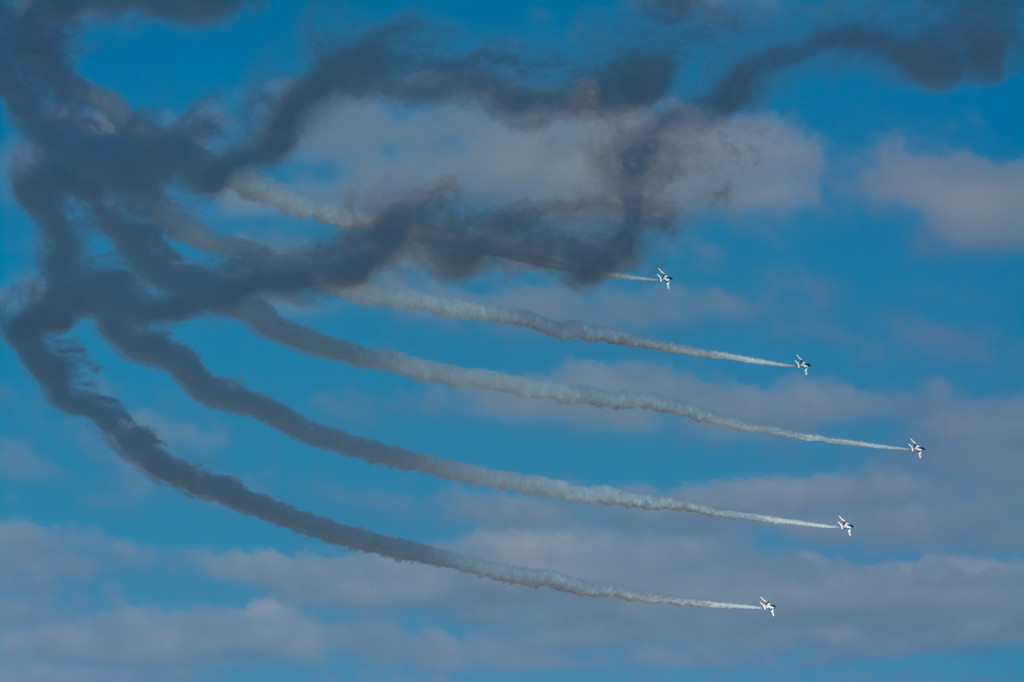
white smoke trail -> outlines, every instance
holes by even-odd
[[[369,226],[370,222],[366,220],[366,216],[354,211],[342,209],[329,203],[312,199],[292,190],[272,179],[244,168],[232,175],[228,186],[242,199],[277,209],[286,214],[301,218],[310,218],[322,223],[334,225],[344,229]]]
[[[235,316],[260,334],[303,352],[361,367],[382,370],[416,381],[440,383],[457,388],[476,388],[506,393],[529,399],[547,399],[563,404],[582,404],[611,409],[642,409],[669,414],[745,432],[760,433],[806,441],[885,450],[906,450],[902,447],[795,431],[772,426],[754,425],[736,419],[719,416],[677,400],[653,394],[625,391],[614,392],[594,387],[567,384],[518,376],[484,369],[468,368],[437,362],[393,351],[382,351],[368,348],[343,339],[335,338],[281,317],[270,305],[257,302],[251,302],[236,309]]]
[[[793,364],[696,347],[643,337],[626,331],[576,321],[560,322],[523,309],[508,309],[416,292],[391,292],[376,287],[362,286],[358,287],[332,289],[331,293],[363,305],[383,306],[395,309],[422,310],[444,318],[473,320],[524,327],[561,340],[577,339],[589,343],[603,343],[711,359],[727,360],[750,364],[792,368]]]
[[[661,282],[657,277],[648,277],[611,272],[606,275],[607,278],[633,281],[654,282]]]

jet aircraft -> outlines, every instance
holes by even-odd
[[[796,363],[797,368],[803,369],[805,373],[805,377],[808,373],[808,369],[813,365],[803,360],[797,353],[796,358]]]
[[[839,520],[838,524],[840,529],[847,530],[848,536],[852,536],[852,529],[854,526],[854,524],[848,522],[840,515],[838,516]]]
[[[670,291],[670,282],[674,278],[666,274],[659,266],[658,271],[658,281],[666,284],[666,289]]]
[[[775,610],[776,606],[772,603],[767,600],[762,596],[760,597],[761,605],[764,610],[769,610],[772,616],[775,617]]]
[[[919,459],[923,459],[923,452],[926,448],[917,444],[913,438],[910,438],[909,441],[908,446],[910,450],[918,455]]]

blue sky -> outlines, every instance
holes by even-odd
[[[851,539],[840,532],[559,502],[473,487],[378,467],[302,445],[254,420],[202,407],[163,372],[122,358],[87,319],[71,330],[96,365],[96,389],[121,399],[138,422],[154,428],[174,454],[337,521],[517,565],[544,568],[647,592],[751,604],[763,593],[780,606],[778,615],[629,604],[493,583],[452,571],[340,550],[155,484],[115,455],[92,424],[53,408],[10,344],[0,344],[0,535],[3,655],[0,680],[466,680],[1015,679],[1024,665],[1021,512],[1024,387],[1024,133],[1016,119],[1023,86],[1018,23],[1000,77],[935,91],[913,82],[885,59],[837,48],[773,74],[744,108],[667,128],[662,160],[681,170],[651,191],[651,202],[672,215],[671,230],[645,232],[637,258],[619,268],[646,277],[662,266],[674,276],[673,287],[610,278],[583,287],[550,270],[490,262],[470,278],[444,281],[413,256],[396,258],[372,277],[374,286],[420,291],[626,329],[643,335],[788,362],[796,351],[814,364],[810,373],[548,338],[525,329],[358,305],[324,294],[274,301],[281,313],[336,337],[443,362],[577,384],[651,392],[756,423],[902,446],[910,434],[929,448],[924,457],[736,432],[663,414],[567,405],[416,381],[306,356],[261,338],[232,319],[205,314],[166,328],[195,349],[214,374],[239,380],[317,420],[379,441],[482,466],[679,497],[713,506],[831,523],[838,512],[858,526]],[[425,3],[415,10],[428,26],[424,43],[458,55],[479,45],[512,44],[530,59],[562,59],[580,71],[638,46],[679,60],[670,89],[654,104],[577,116],[556,112],[537,125],[519,125],[466,98],[412,105],[383,97],[327,100],[281,163],[256,168],[304,195],[369,216],[446,178],[471,208],[611,196],[609,162],[622,142],[667,111],[690,107],[741,60],[831,26],[854,25],[910,37],[954,16],[959,6],[842,7],[833,3],[706,0],[681,23],[660,23],[635,3],[494,3],[473,11],[456,2]],[[83,19],[70,54],[78,74],[118,93],[142,116],[166,127],[195,107],[220,113],[225,136],[210,143],[217,151],[253,133],[264,107],[323,54],[407,9],[402,3],[275,3],[242,9],[219,23],[180,26],[142,15]],[[6,99],[0,109],[0,270],[12,315],[20,286],[38,273],[38,228],[16,198],[12,181],[38,150]],[[286,250],[335,236],[337,228],[241,200],[230,188],[212,196],[171,191],[212,229]],[[111,242],[92,236],[97,264],[115,263]],[[175,242],[193,261],[215,266],[221,258]],[[983,23],[996,5],[978,5],[971,18]]]

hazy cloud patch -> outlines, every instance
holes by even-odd
[[[969,151],[951,151],[944,153],[918,153],[908,149],[903,137],[890,137],[879,142],[871,151],[858,179],[860,193],[875,207],[908,209],[921,214],[928,235],[949,248],[967,251],[996,251],[1024,248],[1024,159],[1001,162],[991,161]]]

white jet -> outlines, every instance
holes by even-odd
[[[666,284],[666,289],[670,291],[670,282],[674,278],[666,274],[659,266],[658,271],[658,281]]]
[[[841,530],[847,530],[848,536],[852,536],[852,529],[854,526],[854,524],[848,522],[840,515],[838,516],[839,520],[838,524]]]
[[[775,617],[775,610],[776,606],[772,603],[767,600],[762,596],[760,597],[761,605],[764,610],[769,610],[772,616]]]
[[[911,451],[918,455],[919,459],[923,459],[922,453],[926,448],[917,444],[913,438],[910,437],[908,445]]]
[[[796,363],[797,368],[804,370],[805,376],[808,375],[808,369],[813,365],[803,360],[797,353],[796,358]]]

